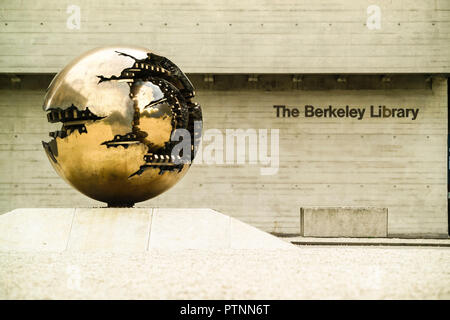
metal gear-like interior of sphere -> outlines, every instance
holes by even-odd
[[[128,207],[156,196],[173,186],[185,175],[193,160],[201,137],[202,123],[202,114],[200,106],[192,101],[195,93],[192,84],[182,71],[167,58],[151,53],[145,48],[114,47],[95,49],[77,58],[56,75],[48,88],[43,107],[47,114],[48,121],[63,126],[50,133],[51,141],[42,143],[52,165],[59,175],[77,190],[94,199],[104,202],[113,207]],[[190,154],[174,155],[172,151],[174,146],[179,141],[173,141],[172,136],[177,129],[186,129],[190,134]],[[190,161],[181,163],[178,158],[187,156]]]

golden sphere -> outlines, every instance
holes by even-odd
[[[117,47],[108,47],[92,50],[77,58],[56,75],[48,88],[43,106],[49,122],[63,124],[60,130],[50,133],[52,140],[42,144],[53,167],[60,176],[77,190],[96,200],[107,202],[109,206],[131,206],[135,203],[155,197],[171,187],[185,175],[190,165],[189,161],[181,162],[179,156],[173,154],[172,149],[178,142],[171,139],[176,130],[185,129],[191,134],[189,159],[193,160],[198,142],[201,135],[201,107],[190,100],[194,97],[194,89],[190,81],[179,68],[168,59],[154,54],[143,48]],[[187,154],[182,154],[181,158],[186,159]]]

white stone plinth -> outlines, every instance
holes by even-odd
[[[273,236],[235,219],[210,209],[128,208],[28,208],[17,209],[0,216],[0,251],[48,251],[52,252],[75,251],[141,252],[153,249],[168,249],[172,250],[189,249],[290,249],[292,245]]]

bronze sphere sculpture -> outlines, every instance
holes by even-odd
[[[192,101],[194,89],[190,81],[176,65],[166,58],[154,54],[143,48],[117,47],[107,47],[90,51],[74,60],[55,76],[48,88],[43,107],[47,114],[48,121],[52,123],[62,123],[61,129],[50,133],[52,140],[42,144],[53,167],[60,176],[77,190],[94,199],[108,203],[108,206],[128,207],[156,196],[170,188],[186,174],[191,162],[185,159],[193,160],[201,134],[202,115],[200,106]],[[171,139],[174,132],[180,129],[187,130],[190,134],[189,154],[174,155],[172,149],[178,142]]]

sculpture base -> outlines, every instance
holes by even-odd
[[[14,210],[0,216],[0,251],[31,251],[35,252],[44,251],[111,251],[132,252],[147,251],[153,249],[168,249],[172,250],[187,249],[291,249],[295,247],[289,243],[235,219],[210,209],[128,208],[28,208]]]
[[[17,209],[0,216],[0,299],[204,299],[233,297],[242,299],[261,296],[261,290],[258,286],[249,292],[249,283],[259,283],[261,279],[267,276],[267,270],[278,270],[279,260],[287,261],[299,250],[295,246],[230,217],[209,209],[88,208],[41,208],[37,209]],[[247,279],[246,272],[253,268],[261,271],[262,277]],[[264,294],[272,294],[273,286],[269,285]],[[242,266],[244,260],[247,264]],[[238,264],[241,268],[236,270]]]
[[[125,203],[116,204],[118,203],[107,203],[107,207],[110,208],[130,208],[134,207],[135,203],[123,204]]]

